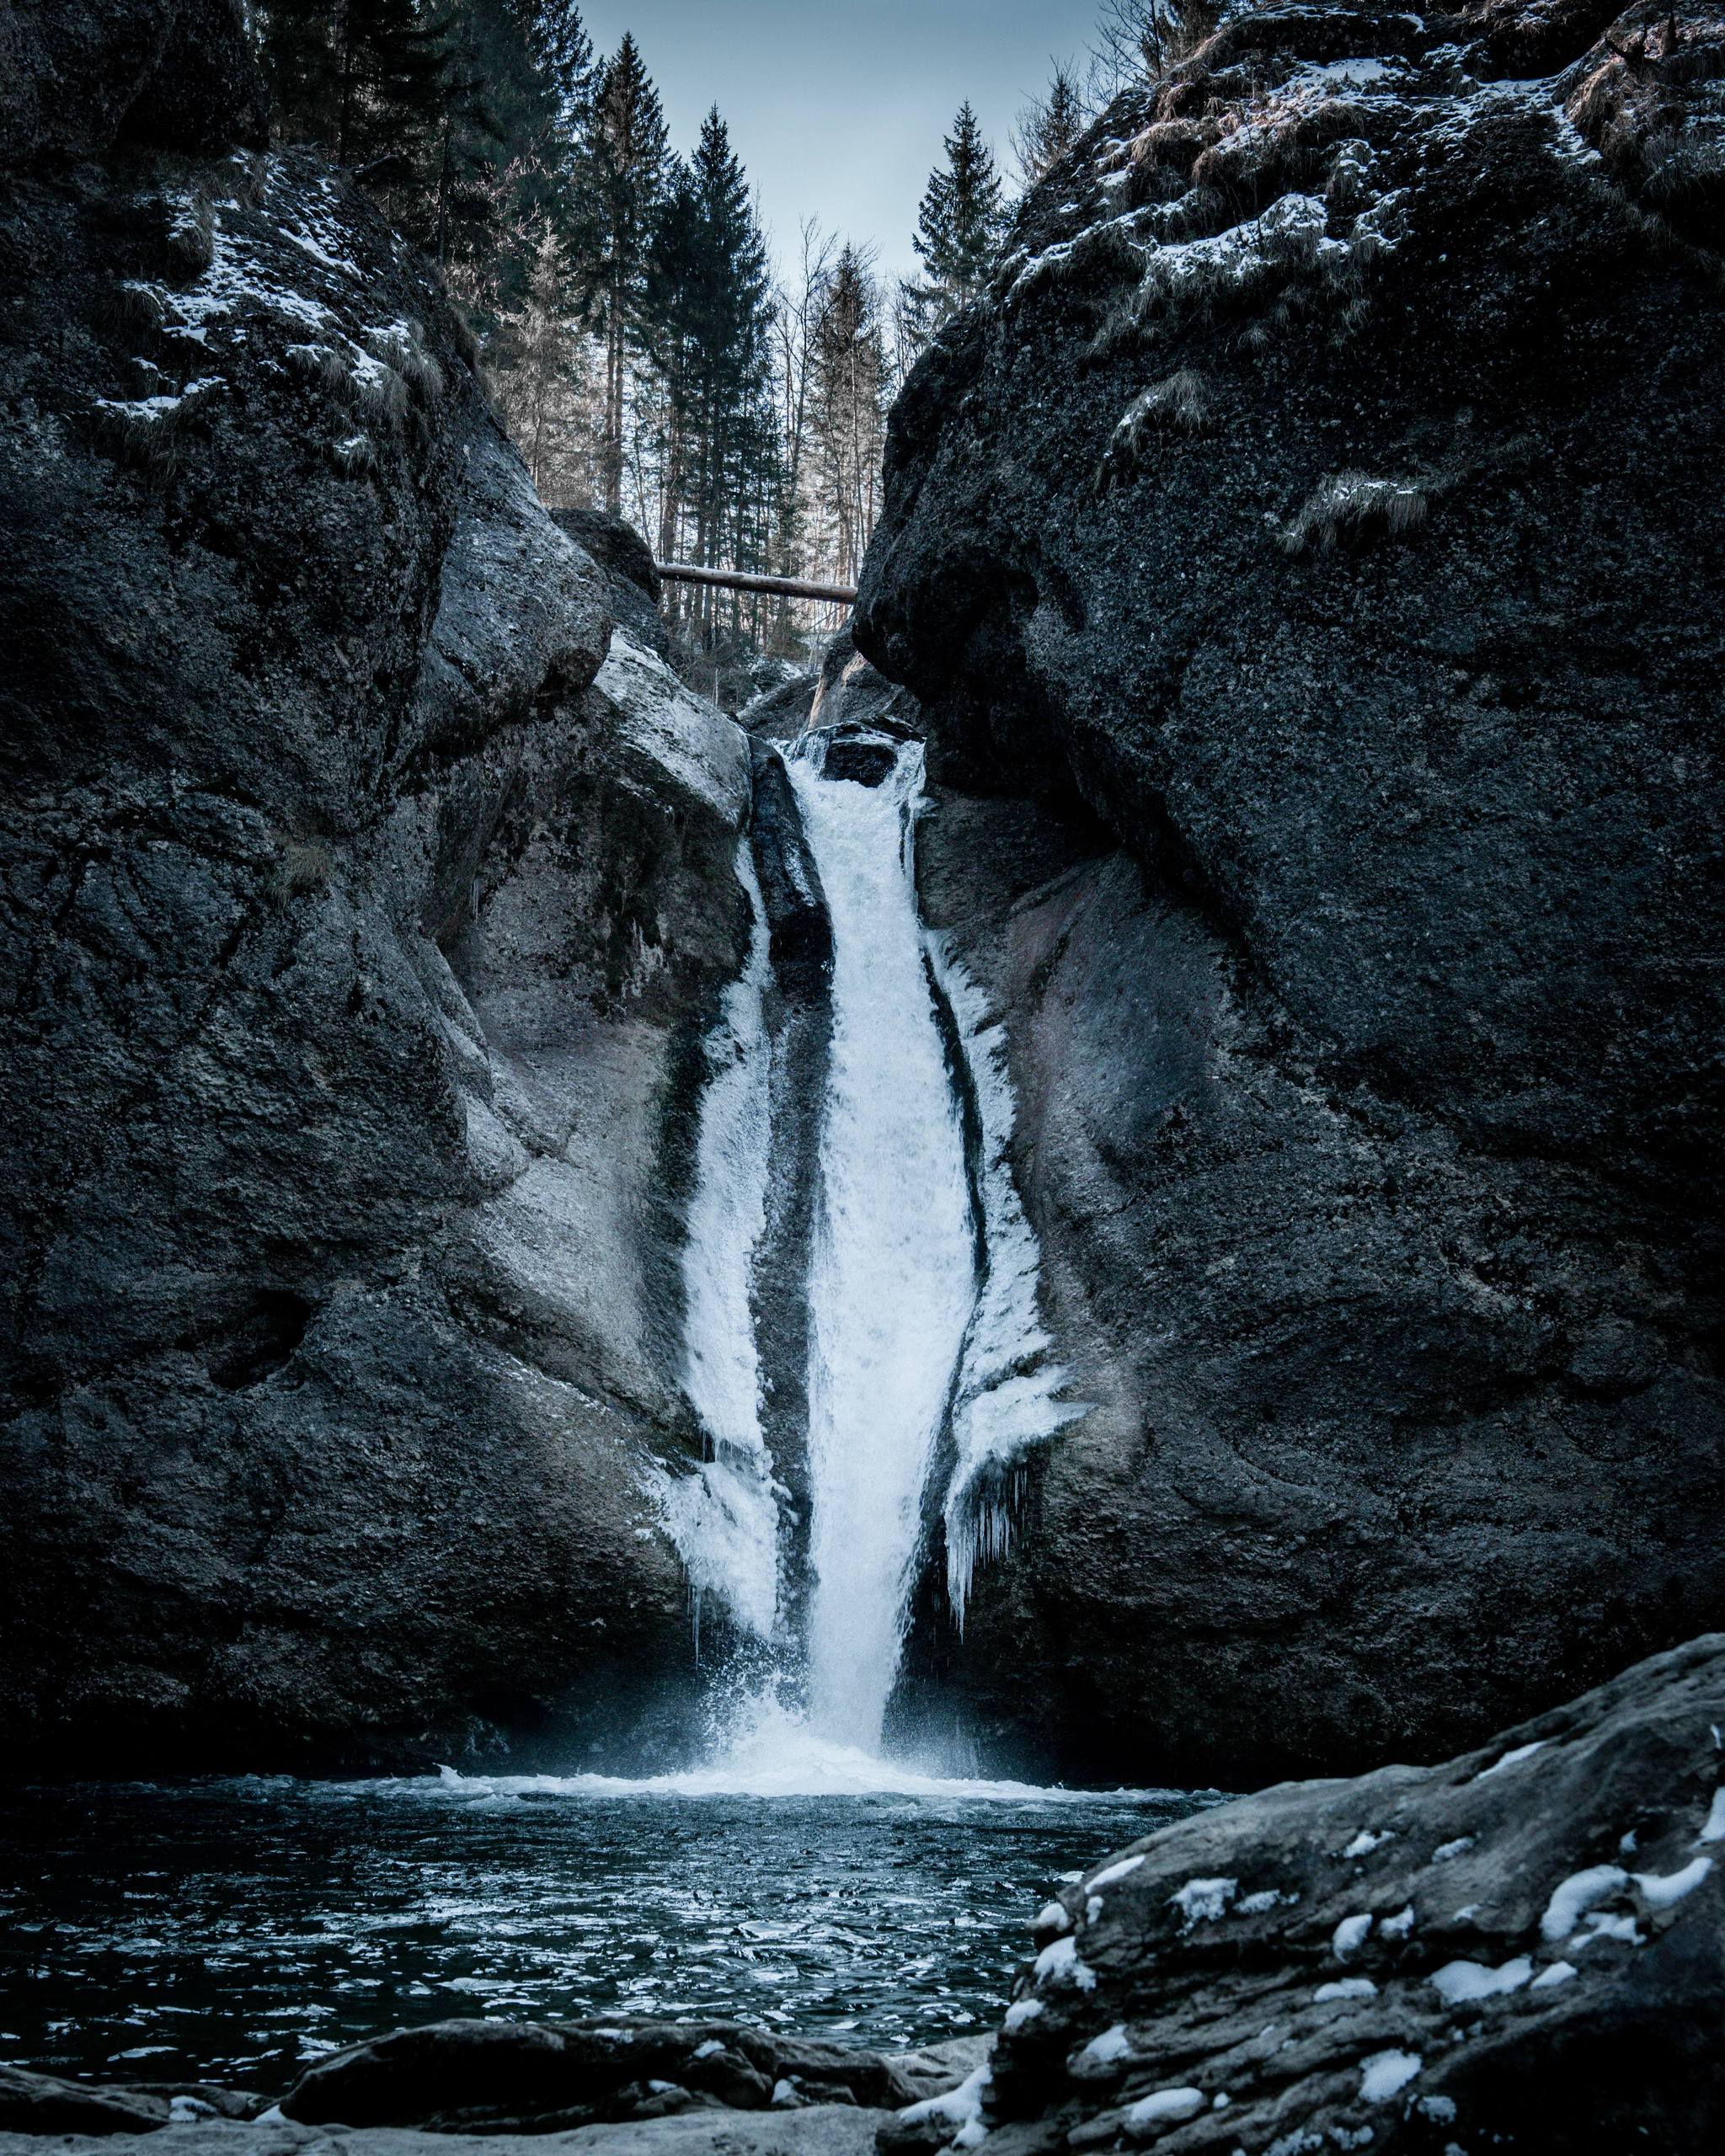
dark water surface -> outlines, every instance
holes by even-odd
[[[576,1783],[446,1779],[328,1784],[280,1779],[26,1789],[0,1795],[0,2060],[117,2079],[209,2077],[278,2091],[311,2057],[389,2028],[457,2015],[572,2016],[601,2012],[731,2015],[886,2047],[974,2031],[999,2016],[1033,1914],[1060,1876],[1214,1798],[1164,1792],[1071,1796],[665,1794]]]

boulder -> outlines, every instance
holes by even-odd
[[[1029,1770],[1232,1786],[1398,1756],[1434,1759],[1725,1617],[1725,1556],[1708,1526],[1725,1494],[1725,1401],[1712,1347],[1720,1318],[1720,768],[1712,712],[1725,648],[1725,298],[1717,252],[1725,26],[1706,4],[1642,13],[1503,0],[1445,19],[1335,3],[1238,9],[1192,55],[1118,99],[1023,206],[994,286],[932,343],[891,416],[883,518],[862,573],[856,646],[922,704],[932,785],[917,839],[924,907],[1001,1024],[1017,1106],[1013,1162],[1041,1252],[1043,1315],[1084,1417],[1018,1460],[1008,1550],[955,1604],[969,1556],[935,1550],[900,1697]]]
[[[586,553],[604,575],[606,607],[612,618],[637,642],[668,661],[670,655],[670,636],[660,611],[663,587],[652,552],[646,541],[623,520],[596,509],[559,509],[550,511],[553,521]]]
[[[1725,1636],[1712,1635],[1637,1666],[1596,1691],[1435,1769],[1392,1766],[1356,1780],[1288,1784],[1192,1817],[1094,1865],[1044,1909],[975,2108],[1003,2156],[1152,2147],[1170,2155],[1514,2148],[1547,2156],[1639,2148],[1701,2149],[1725,2132],[1725,2058],[1717,2037],[1725,1994]],[[883,2148],[938,2145],[927,2105],[883,2128]]]
[[[154,2132],[168,2125],[171,2108],[166,2095],[98,2087],[0,2064],[0,2133],[10,2135],[78,2135],[93,2137]]]
[[[281,2102],[282,2115],[299,2123],[433,2127],[441,2132],[547,2132],[598,2121],[656,2117],[700,2107],[752,2111],[838,2102],[879,2110],[900,2106],[958,2079],[955,2063],[934,2053],[907,2055],[905,2065],[886,2055],[720,2022],[659,2022],[625,2020],[567,2024],[453,2020],[405,2030],[334,2054],[308,2068]]]

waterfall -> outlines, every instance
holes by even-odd
[[[739,846],[736,872],[751,908],[751,930],[743,974],[724,993],[718,1021],[702,1046],[708,1075],[700,1102],[696,1179],[684,1252],[686,1390],[700,1422],[710,1455],[696,1474],[669,1486],[663,1499],[667,1528],[682,1558],[696,1604],[697,1638],[701,1599],[709,1593],[722,1599],[738,1624],[763,1640],[772,1635],[777,1605],[777,1508],[760,1414],[760,1374],[750,1302],[753,1262],[764,1227],[770,1129],[768,1047],[763,1005],[771,971],[766,910],[746,839]]]
[[[806,1246],[806,1373],[798,1344],[793,1391],[806,1390],[805,1460],[776,1472],[763,1428],[760,1294],[786,1286],[762,1254],[777,1124],[770,1001],[777,985],[762,892],[745,845],[737,867],[754,915],[747,959],[708,1038],[684,1270],[687,1390],[709,1456],[665,1493],[665,1518],[697,1597],[718,1595],[744,1632],[775,1643],[784,1684],[754,1699],[752,1726],[733,1732],[732,1757],[780,1758],[812,1742],[852,1756],[876,1753],[902,1650],[907,1608],[932,1505],[945,1525],[949,1598],[960,1625],[975,1566],[1006,1546],[1012,1477],[1026,1448],[1083,1411],[1056,1398],[1064,1380],[1037,1310],[1038,1249],[1009,1166],[1012,1107],[1003,1029],[947,940],[923,930],[916,901],[913,838],[924,766],[920,744],[811,735],[773,769],[788,783],[830,931],[830,1029],[818,1135],[791,1139],[816,1154],[814,1216]],[[786,1591],[791,1548],[807,1550],[793,1566],[798,1593]],[[975,1145],[966,1160],[966,1104]]]
[[[916,902],[911,846],[912,803],[921,787],[921,750],[907,745],[878,785],[820,776],[813,758],[795,759],[791,770],[806,833],[825,887],[834,943],[832,1062],[820,1161],[821,1195],[809,1278],[812,1328],[809,1436],[814,1577],[806,1645],[809,1717],[817,1733],[868,1749],[876,1748],[900,1651],[904,1607],[920,1533],[922,1489],[975,1298],[975,1245],[959,1118],[935,1019]]]

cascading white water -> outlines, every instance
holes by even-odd
[[[825,775],[824,741],[814,736],[787,761],[804,835],[823,886],[833,941],[830,1051],[816,1171],[818,1199],[809,1268],[808,1476],[811,1510],[806,1618],[801,1642],[784,1641],[781,1500],[763,1433],[751,1291],[765,1221],[772,1121],[772,1049],[764,1000],[772,980],[765,906],[746,842],[737,866],[755,917],[746,962],[708,1038],[685,1266],[686,1389],[712,1451],[698,1471],[665,1486],[664,1512],[696,1598],[718,1597],[745,1634],[802,1650],[803,1705],[793,1707],[775,1682],[734,1703],[723,1758],[708,1770],[729,1787],[840,1790],[900,1786],[904,1775],[876,1756],[900,1658],[935,1447],[949,1418],[953,1472],[943,1492],[949,1592],[960,1623],[974,1566],[1006,1546],[1009,1476],[1027,1447],[1082,1411],[1055,1398],[1063,1380],[1037,1311],[1038,1250],[1009,1166],[1013,1107],[1002,1029],[946,939],[924,931],[917,910],[912,843],[923,772],[921,746],[905,744],[879,785]],[[967,1175],[962,1112],[946,1054],[931,975],[949,1011],[982,1141],[974,1187]]]
[[[724,992],[718,1022],[702,1044],[708,1073],[700,1102],[696,1179],[682,1261],[686,1303],[686,1389],[712,1449],[699,1472],[669,1485],[664,1500],[666,1525],[684,1562],[697,1610],[706,1593],[721,1598],[738,1623],[762,1639],[772,1636],[777,1608],[777,1508],[759,1410],[761,1379],[750,1299],[753,1262],[763,1230],[770,1139],[770,1054],[762,1001],[771,976],[765,906],[746,838],[738,848],[737,874],[752,908],[752,926],[744,972]]]
[[[888,777],[874,787],[820,776],[813,760],[796,757],[789,766],[808,841],[820,871],[834,937],[832,1062],[820,1161],[821,1194],[810,1278],[809,1454],[813,1580],[806,1646],[809,1722],[818,1735],[872,1752],[877,1746],[898,1662],[926,1474],[975,1299],[975,1247],[960,1120],[935,1019],[914,889],[911,814],[921,787],[921,750],[907,744]]]

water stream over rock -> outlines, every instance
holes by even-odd
[[[807,736],[767,777],[777,787],[772,860],[783,882],[788,862],[804,910],[825,915],[825,1043],[812,1204],[793,1280],[807,1317],[793,1332],[806,1358],[785,1389],[804,1404],[802,1424],[777,1463],[763,1431],[762,1400],[776,1385],[756,1347],[766,1298],[787,1292],[785,1267],[769,1283],[759,1273],[774,1146],[808,1142],[809,1123],[788,1134],[774,1116],[773,962],[763,878],[745,846],[738,869],[756,921],[746,964],[708,1040],[695,1191],[685,1256],[688,1386],[710,1453],[698,1471],[667,1488],[665,1516],[686,1564],[697,1609],[717,1595],[741,1636],[770,1648],[770,1676],[745,1696],[720,1753],[793,1785],[896,1786],[878,1758],[919,1566],[942,1562],[959,1618],[974,1564],[1001,1547],[1009,1530],[1008,1475],[1023,1449],[1082,1410],[1062,1402],[1036,1306],[1037,1250],[1007,1161],[1013,1106],[1001,1041],[980,991],[918,916],[914,846],[924,762],[921,744],[845,728]]]

